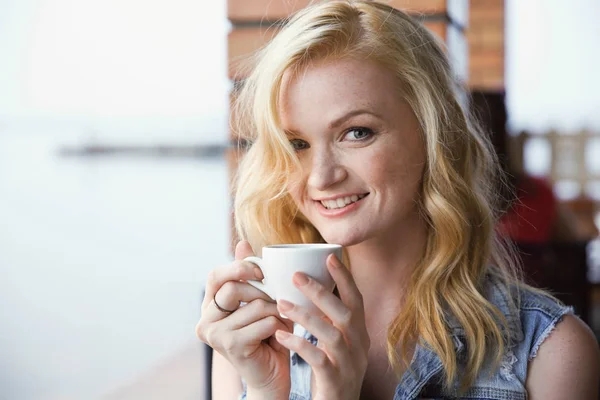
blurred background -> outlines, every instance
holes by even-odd
[[[0,327],[0,399],[200,398],[207,385],[202,374],[203,353],[193,331],[199,315],[202,290],[207,271],[229,261],[231,240],[229,178],[235,166],[227,155],[235,137],[228,127],[230,93],[239,74],[236,61],[269,39],[274,30],[266,27],[307,4],[306,0],[232,0],[226,1],[168,0],[0,0]],[[576,307],[578,314],[600,334],[600,245],[598,239],[600,188],[600,59],[600,3],[595,0],[456,0],[386,1],[414,13],[446,43],[456,71],[473,95],[473,106],[487,124],[520,199],[519,206],[509,208],[500,228],[517,243],[523,254],[527,280],[552,291]]]

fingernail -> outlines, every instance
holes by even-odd
[[[340,262],[336,255],[334,254],[332,254],[328,257],[330,257],[329,263],[330,267],[335,268],[339,267],[340,266]]]
[[[281,299],[279,300],[278,301],[278,306],[281,311],[288,311],[292,309],[293,305],[293,304],[285,300]]]
[[[254,270],[254,274],[257,279],[260,280],[264,279],[264,276],[260,268],[259,267],[255,267]]]
[[[288,339],[291,335],[290,333],[280,330],[277,330],[275,334],[277,340],[284,340]]]
[[[301,286],[306,285],[309,281],[309,279],[305,274],[301,273],[298,273],[294,274],[293,280],[297,285]]]

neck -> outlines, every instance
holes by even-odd
[[[404,222],[404,229],[400,229],[393,234],[368,240],[347,248],[352,275],[363,297],[366,315],[371,318],[382,318],[386,320],[396,315],[401,304],[412,273],[417,263],[423,255],[426,242],[426,224],[419,216],[415,215],[414,220]],[[390,321],[381,321],[385,324]]]

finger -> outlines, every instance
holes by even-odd
[[[207,280],[205,295],[202,306],[203,309],[207,307],[213,299],[215,294],[225,282],[229,281],[252,280],[256,279],[261,280],[265,277],[257,266],[251,263],[237,260],[231,264],[217,268],[209,272]]]
[[[325,316],[331,320],[332,324],[344,334],[348,339],[350,343],[358,343],[363,333],[366,328],[359,330],[352,326],[356,323],[354,313],[361,315],[365,313],[360,310],[354,311],[344,304],[342,299],[337,297],[320,283],[305,274],[297,272],[293,277],[294,283],[302,293],[306,295]]]
[[[329,314],[344,314],[348,311],[348,307],[345,306],[341,299],[334,295],[331,291],[326,289],[320,282],[305,274],[300,272],[295,272],[292,278],[293,282],[297,288],[313,302],[325,315],[329,317]]]
[[[248,241],[244,240],[241,241],[236,244],[235,255],[235,259],[238,260],[242,260],[247,257],[251,256],[255,255],[254,254],[253,250]]]
[[[262,299],[255,299],[240,308],[231,314],[227,318],[217,322],[228,330],[238,330],[268,316],[273,316],[281,320],[284,320],[280,316],[275,303],[269,302]]]
[[[267,340],[268,340],[268,344],[276,351],[281,352],[288,351],[288,349],[281,345],[276,339],[273,333]]]
[[[241,328],[236,331],[236,337],[241,343],[256,344],[264,340],[268,340],[271,344],[271,337],[273,337],[276,331],[281,330],[289,333],[289,328],[278,318],[272,315],[270,315]],[[281,344],[277,343],[278,345],[274,346],[277,350],[281,350]]]
[[[335,282],[342,302],[352,310],[358,310],[362,311],[364,307],[363,304],[362,296],[353,278],[351,273],[335,255],[334,253],[327,257],[327,266],[330,273]]]
[[[319,345],[323,345],[330,359],[335,360],[335,364],[340,365],[353,362],[349,350],[349,343],[342,332],[325,319],[327,318],[309,312],[301,307],[284,300],[278,300],[278,310],[287,317],[302,326],[319,340]]]
[[[214,298],[220,307],[227,310],[234,311],[238,308],[241,302],[248,303],[256,299],[264,299],[262,300],[273,302],[271,298],[263,292],[259,290],[247,283],[239,281],[227,281],[217,291]]]
[[[260,345],[262,341],[269,341],[277,330],[288,330],[287,326],[281,321],[273,315],[269,315],[254,321],[248,325],[238,330],[233,330],[227,329],[222,326],[214,326],[220,323],[214,324],[211,328],[211,332],[206,335],[205,343],[217,350],[224,350],[223,354],[227,353],[242,357],[247,357],[251,355],[248,350],[256,351],[256,345]],[[281,350],[281,344],[277,348]]]
[[[196,335],[202,340],[208,343],[208,336],[220,338],[224,333],[226,334],[252,324],[261,319],[271,316],[279,319],[280,316],[277,310],[276,304],[260,299],[255,299],[231,313],[226,314],[213,305],[203,310],[203,314],[196,327]],[[290,326],[282,321],[283,327]]]
[[[271,346],[275,351],[282,352],[288,352],[288,349],[281,345],[276,339],[274,333],[267,339],[268,341],[269,346]],[[278,330],[283,330],[287,332],[293,333],[294,331],[294,323],[292,320],[288,319],[283,319],[282,321],[284,325],[284,329],[278,328]]]
[[[334,379],[331,361],[325,352],[314,345],[305,339],[281,330],[276,330],[275,335],[278,342],[288,349],[297,353],[301,358],[307,362],[316,373],[323,374],[325,379],[330,380]]]

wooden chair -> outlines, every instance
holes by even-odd
[[[212,357],[213,349],[209,346],[203,343],[202,344],[202,353],[204,369],[202,372],[203,376],[202,378],[205,383],[204,388],[203,395],[203,399],[208,400],[212,400],[212,385],[211,381],[212,365]]]

